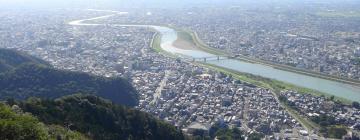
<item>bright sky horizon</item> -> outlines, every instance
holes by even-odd
[[[332,4],[335,2],[360,4],[360,0],[298,0],[180,0],[120,0],[0,0],[0,7],[7,8],[83,8],[112,7],[116,8],[117,7],[121,8],[144,7],[160,8],[163,7],[186,7],[206,5],[217,6],[229,4],[235,4],[260,5],[258,6],[265,5],[288,4],[313,2],[320,3],[328,3]]]

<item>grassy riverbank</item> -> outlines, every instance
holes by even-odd
[[[234,78],[238,80],[242,81],[261,87],[265,88],[270,89],[274,92],[274,95],[278,98],[281,91],[286,90],[294,90],[300,93],[307,93],[312,94],[318,96],[325,96],[330,97],[331,95],[317,91],[306,88],[301,87],[286,83],[272,79],[262,77],[247,73],[240,72],[230,69],[225,68],[218,66],[206,63],[196,62],[188,62],[190,63],[211,69],[220,72],[230,75]],[[314,130],[319,130],[320,126],[316,124],[307,118],[303,116],[286,104],[287,103],[280,102],[284,108],[310,132]],[[210,53],[215,53],[218,55],[222,55],[225,53],[220,51],[211,49],[211,48],[204,47],[198,39],[196,39],[195,34],[191,35],[186,31],[182,30],[178,32],[178,37],[182,39],[187,41],[192,42],[198,46],[202,46],[200,49]],[[177,56],[163,50],[160,45],[161,43],[161,35],[155,35],[152,44],[153,49],[157,52],[161,53],[163,55],[168,56],[173,58],[177,58]],[[340,101],[345,104],[352,104],[349,100],[337,97],[335,99]],[[207,48],[209,50],[203,50]]]
[[[154,34],[151,44],[152,49],[157,52],[160,53],[168,53],[162,49],[161,48],[161,34],[157,33],[155,34]]]
[[[216,55],[228,55],[225,51],[219,50],[213,48],[207,47],[207,45],[200,40],[197,35],[197,34],[191,31],[187,30],[178,29],[175,31],[177,31],[179,36],[177,37],[180,37],[192,42],[198,47],[196,48],[206,52]]]
[[[307,93],[312,94],[317,96],[321,96],[322,95],[330,97],[331,95],[325,93],[310,89],[301,87],[276,80],[262,77],[247,73],[240,72],[233,70],[206,63],[204,63],[196,62],[196,64],[228,74],[232,75],[237,79],[262,87],[274,90],[274,92],[278,93],[283,90],[293,90],[297,91],[301,93]],[[216,53],[219,55],[224,55],[225,52],[221,52],[221,51],[206,47],[202,44],[196,36],[195,34],[188,33],[191,31],[189,31],[177,29],[178,33],[178,37],[183,39],[184,40],[193,42],[197,46],[202,50],[206,51],[210,53]],[[160,44],[161,40],[161,36],[157,34],[154,38],[153,44],[152,45],[155,50],[160,53],[166,54],[167,56],[176,57],[175,55],[167,52],[161,49]],[[343,98],[335,97],[335,99],[339,100],[344,103],[349,104],[352,102],[348,100]],[[203,50],[206,49],[208,50]]]
[[[279,90],[283,88],[279,86],[276,86],[279,88],[272,88],[274,83],[270,82],[269,79],[263,80],[262,77],[256,76],[250,74],[242,73],[236,71],[230,70],[213,65],[207,64],[205,63],[193,62],[193,64],[197,65],[218,71],[218,72],[222,72],[226,74],[231,75],[236,79],[241,81],[245,81],[252,84],[262,87],[270,89],[277,89]],[[157,34],[155,34],[151,45],[153,50],[157,52],[162,55],[169,57],[176,58],[176,56],[167,52],[163,50],[162,49],[160,45],[161,41],[161,35]],[[289,113],[297,119],[304,126],[309,130],[311,130],[315,129],[311,122],[306,119],[302,118],[299,114],[290,108],[286,106],[285,106],[288,111],[289,109]],[[262,80],[259,79],[261,78]],[[269,81],[267,82],[264,81]]]
[[[158,33],[157,33],[155,34],[154,35],[152,41],[150,46],[151,46],[154,51],[160,54],[168,57],[174,58],[178,57],[174,54],[170,53],[166,51],[161,48],[161,39],[162,35]]]
[[[260,87],[267,88],[272,90],[276,93],[278,94],[283,90],[294,90],[299,92],[300,93],[305,93],[312,94],[318,96],[324,96],[331,97],[332,95],[314,90],[302,87],[272,79],[262,77],[247,73],[240,72],[230,69],[225,68],[218,66],[206,63],[197,62],[193,62],[194,64],[199,65],[221,72],[232,75],[236,79],[250,83]],[[219,50],[207,47],[197,36],[196,34],[190,31],[178,29],[175,30],[178,32],[178,37],[182,39],[187,41],[192,42],[200,49],[209,53],[215,54],[218,55],[227,55],[226,52]],[[165,51],[160,47],[161,39],[161,35],[157,34],[156,34],[153,41],[152,45],[155,51],[166,55],[171,57],[176,58],[176,55],[173,54]],[[351,104],[351,101],[343,98],[337,97],[334,98],[346,104]],[[242,61],[246,61],[254,63],[258,63],[251,60],[245,59],[241,59]]]
[[[351,79],[339,77],[337,76],[329,75],[317,72],[302,69],[282,64],[278,64],[270,62],[257,59],[255,59],[240,55],[237,59],[243,61],[265,65],[278,69],[282,70],[296,73],[324,79],[353,85],[358,86],[360,86],[360,81],[358,80]],[[185,36],[191,36],[192,38],[193,39],[189,40],[194,42],[198,48],[209,53],[211,53],[217,55],[233,56],[235,54],[231,54],[227,52],[214,48],[209,47],[204,43],[201,40],[198,36],[197,33],[191,31],[185,30],[178,30],[183,34],[189,34],[187,35],[182,35]]]
[[[247,82],[255,85],[260,87],[267,88],[272,90],[277,94],[284,90],[292,90],[297,91],[300,93],[306,93],[318,96],[324,96],[331,97],[331,95],[329,94],[310,89],[301,87],[276,80],[262,77],[251,74],[240,72],[233,70],[225,68],[210,64],[206,63],[201,63],[197,62],[197,64],[214,70],[228,74],[239,80]],[[351,101],[343,98],[337,97],[334,98],[346,104],[351,104]]]
[[[347,84],[355,85],[356,86],[360,86],[360,81],[355,80],[351,79],[340,78],[335,76],[328,75],[320,73],[304,70],[285,65],[277,64],[260,60],[250,58],[242,56],[236,58],[242,61],[243,61],[265,65],[278,69],[282,70],[310,76],[324,79],[328,80],[335,81]],[[231,56],[234,54],[230,54],[224,51],[213,48],[208,47],[206,44],[201,41],[196,33],[188,30],[185,30],[177,29],[179,37],[183,37],[189,41],[193,41],[199,49],[213,54],[220,55]],[[282,85],[286,89],[291,90],[290,89],[298,91],[302,93],[308,93],[319,96],[323,95],[328,97],[332,95],[325,93],[310,89],[301,87],[291,84],[285,83],[280,81],[269,79],[271,83],[275,83],[276,87],[282,87]],[[334,97],[342,102],[350,105],[351,101],[343,98],[338,97]],[[261,80],[268,79],[269,78],[265,78]],[[242,73],[242,75],[246,74],[247,73]],[[260,76],[256,76],[254,77],[258,77]]]

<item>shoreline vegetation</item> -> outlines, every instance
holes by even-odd
[[[184,61],[187,63],[190,63],[196,65],[214,70],[220,72],[233,76],[233,78],[238,79],[236,80],[244,81],[248,83],[253,84],[257,86],[270,89],[274,91],[275,92],[275,96],[278,98],[281,89],[288,88],[286,89],[292,88],[292,89],[296,88],[304,93],[306,93],[311,89],[307,89],[293,86],[293,85],[285,84],[288,85],[284,87],[285,83],[278,81],[276,81],[258,76],[246,73],[243,73],[236,71],[205,63],[197,62]],[[176,59],[177,57],[176,55],[165,51],[161,48],[161,34],[157,33],[153,35],[153,39],[150,46],[151,46],[153,50],[161,55],[169,57]],[[313,130],[318,129],[315,124],[307,119],[304,119],[296,112],[284,103],[280,102],[289,112],[293,116],[306,128],[309,132]],[[318,96],[323,95],[327,95],[325,94],[314,91],[311,92],[311,93]],[[345,100],[346,99],[339,99],[341,100],[350,104],[350,102]],[[180,35],[178,31],[179,37],[183,37],[182,36],[180,31]]]
[[[247,73],[240,72],[226,68],[221,67],[205,63],[201,64],[205,66],[217,69],[222,69],[223,73],[225,71],[233,75],[240,75],[242,78],[242,80],[256,85],[262,87],[273,89],[277,92],[279,92],[279,89],[286,90],[284,89],[297,91],[300,93],[306,93],[318,96],[322,96],[331,97],[332,95],[330,94],[311,89],[298,86],[288,83],[280,81],[273,79],[263,77]],[[353,85],[354,86],[360,86],[360,81],[349,79],[336,79],[340,77],[333,76],[319,73],[315,72],[311,72],[297,68],[294,68],[289,66],[285,66],[278,64],[274,64],[270,62],[266,62],[262,60],[258,60],[240,56],[240,58],[236,58],[239,60],[254,63],[266,65],[278,69],[293,72],[323,79],[340,82]],[[199,49],[217,55],[232,55],[223,51],[209,47],[201,41],[196,33],[192,31],[178,29],[177,32],[184,32],[189,34],[192,38],[188,41],[193,41]],[[335,98],[343,103],[347,104],[351,104],[352,101],[347,99],[335,96]],[[315,74],[321,74],[320,76]],[[331,77],[324,77],[329,76]],[[350,80],[352,81],[345,81]]]
[[[299,123],[305,127],[308,132],[314,132],[322,136],[323,136],[319,131],[322,127],[309,119],[311,118],[304,118],[304,116],[300,114],[290,106],[283,101],[279,100],[280,93],[284,90],[291,90],[296,91],[301,94],[309,94],[317,96],[324,96],[328,98],[333,98],[339,102],[345,105],[351,105],[352,101],[339,97],[333,96],[329,94],[314,90],[298,86],[280,81],[251,74],[242,72],[210,64],[202,62],[197,62],[185,61],[185,62],[207,68],[230,75],[235,79],[264,88],[272,90],[274,95],[279,102],[295,119],[299,121]],[[224,53],[220,50],[214,50],[205,46],[201,41],[197,39],[196,34],[190,31],[185,31],[180,29],[174,28],[177,31],[179,40],[193,42],[188,44],[194,44],[195,47],[204,46],[201,48],[195,48],[198,50],[202,50],[213,54],[220,55]],[[157,32],[154,36],[151,46],[155,51],[162,55],[167,56],[173,58],[178,58],[176,54],[174,54],[167,52],[161,48],[161,36]],[[240,60],[249,62],[254,63],[259,63],[243,59],[245,60],[240,59]],[[176,46],[176,44],[173,45]]]
[[[255,75],[247,73],[240,72],[226,68],[221,67],[206,63],[198,62],[188,62],[193,64],[198,65],[221,72],[231,75],[238,80],[244,81],[255,85],[261,87],[270,89],[274,91],[277,95],[283,90],[293,90],[303,94],[310,94],[318,96],[325,96],[330,98],[332,95],[315,90],[310,89],[283,82],[276,80]],[[217,55],[226,55],[227,53],[223,51],[208,47],[198,38],[196,33],[189,30],[176,28],[177,27],[169,27],[175,29],[178,33],[179,38],[186,41],[193,42],[196,47],[201,50],[210,53]],[[160,47],[161,41],[161,35],[158,33],[156,33],[153,38],[151,45],[154,50],[159,53],[172,58],[177,58],[177,55],[165,51]],[[341,102],[344,104],[349,105],[353,102],[351,101],[340,97],[334,96],[336,100]],[[270,64],[266,64],[253,60],[238,58],[239,60],[248,62],[261,64],[277,68]],[[297,73],[315,77],[315,75],[310,75],[305,73],[301,73],[298,71],[293,70],[293,71],[285,69],[281,69],[292,72],[297,72]],[[329,78],[317,77],[320,78],[336,81],[330,78]],[[351,84],[355,86],[357,85]],[[340,82],[342,81],[337,81]]]
[[[252,63],[255,63],[264,65],[272,67],[276,69],[292,72],[305,75],[324,79],[339,82],[356,86],[360,86],[360,81],[358,80],[340,77],[326,74],[297,68],[283,64],[277,64],[270,62],[262,60],[246,57],[248,56],[239,55],[239,57],[234,59],[236,59]],[[201,41],[196,33],[192,31],[184,30],[189,33],[193,38],[192,40],[195,42],[196,46],[200,49],[209,53],[211,53],[217,55],[233,56],[235,55],[224,51],[213,48],[211,48],[206,45]]]
[[[240,80],[253,84],[257,86],[273,90],[278,96],[280,92],[284,90],[293,90],[303,94],[309,94],[317,96],[325,96],[330,98],[332,95],[318,91],[302,87],[272,79],[254,75],[252,74],[245,73],[234,70],[229,69],[214,65],[205,63],[201,63],[197,62],[197,64],[201,65],[208,68],[221,72],[231,75],[237,79]],[[352,101],[339,97],[334,96],[335,99],[340,101],[343,103],[348,105],[352,103]]]

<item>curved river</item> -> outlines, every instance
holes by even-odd
[[[273,68],[274,67],[259,64],[251,63],[233,59],[226,59],[228,60],[211,61],[207,61],[207,63],[226,68],[242,72],[248,73],[289,83],[294,85],[311,89],[339,97],[352,101],[360,101],[360,87],[348,84],[305,75]],[[167,27],[148,25],[132,25],[112,24],[112,26],[135,27],[152,28],[158,31],[161,35],[161,48],[166,51],[172,53],[179,54],[183,57],[197,58],[204,57],[211,57],[215,55],[205,52],[198,50],[185,50],[177,48],[173,46],[173,42],[177,40],[177,33],[174,29]],[[126,12],[122,12],[101,10],[95,10],[97,11],[110,12],[114,14],[109,15],[87,19],[79,20],[70,22],[69,25],[80,26],[105,26],[105,24],[98,24],[82,23],[87,21],[94,20],[111,17],[112,16],[122,14],[127,14]]]

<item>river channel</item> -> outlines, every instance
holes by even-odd
[[[241,72],[249,73],[255,75],[273,79],[284,82],[292,84],[297,86],[315,90],[332,95],[346,99],[352,101],[360,101],[360,87],[348,84],[315,77],[310,76],[292,72],[276,69],[270,66],[247,62],[239,60],[231,59],[224,59],[226,60],[207,61],[207,63]],[[166,51],[171,53],[178,54],[182,57],[196,58],[207,57],[211,57],[215,55],[199,50],[185,50],[174,47],[173,43],[177,40],[177,32],[173,29],[168,27],[148,25],[130,25],[112,24],[112,26],[137,27],[148,28],[152,28],[158,31],[161,35],[161,48]],[[123,14],[119,12],[112,15],[110,15],[81,20],[73,21],[68,24],[78,26],[101,26],[105,24],[98,24],[82,23],[87,21],[100,19],[103,18],[107,18],[116,14]]]

